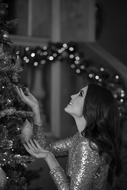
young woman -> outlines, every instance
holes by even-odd
[[[78,93],[71,96],[71,100],[65,108],[65,112],[69,113],[74,119],[77,127],[78,132],[72,137],[61,141],[48,144],[45,139],[43,130],[42,129],[42,123],[39,111],[39,106],[37,101],[29,91],[27,96],[23,93],[22,89],[17,89],[17,91],[22,100],[23,101],[30,106],[34,113],[34,120],[35,124],[34,127],[36,135],[36,140],[30,137],[24,142],[24,146],[29,153],[36,158],[43,158],[49,167],[51,175],[59,190],[105,190],[107,185],[108,177],[113,184],[113,176],[119,173],[120,167],[119,151],[120,145],[119,120],[119,116],[117,107],[114,99],[110,91],[98,85],[94,84],[89,84],[89,85],[81,89]],[[68,152],[68,164],[66,173],[61,167],[56,159],[54,155],[64,154]],[[29,128],[32,125],[29,123]],[[24,136],[28,136],[25,133]]]

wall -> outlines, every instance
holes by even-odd
[[[127,15],[127,1],[125,0],[120,1],[116,0],[103,0],[104,18],[103,26],[103,30],[101,34],[100,38],[98,41],[102,47],[103,47],[107,50],[114,56],[121,60],[124,64],[126,64],[127,56],[126,49],[127,51],[127,19],[126,21]]]

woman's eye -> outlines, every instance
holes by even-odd
[[[82,89],[79,93],[79,96],[83,97],[84,93],[84,91]]]

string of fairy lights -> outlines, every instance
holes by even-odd
[[[81,76],[85,75],[88,79],[89,80],[104,86],[111,90],[114,96],[117,100],[121,115],[126,115],[127,99],[126,95],[126,91],[123,79],[122,78],[114,69],[104,67],[103,65],[98,64],[94,64],[89,60],[85,58],[85,54],[84,53],[80,51],[79,45],[76,43],[70,42],[68,43],[48,43],[48,44],[41,47],[28,47],[30,46],[22,47],[15,47],[16,55],[17,53],[20,57],[23,65],[27,65],[31,67],[37,68],[39,67],[43,69],[45,65],[54,63],[56,61],[65,62],[63,63],[69,64],[68,65],[74,74],[75,73],[78,77],[79,75]]]

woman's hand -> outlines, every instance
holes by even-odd
[[[37,109],[39,108],[39,104],[37,99],[31,94],[28,88],[26,88],[26,92],[27,94],[26,96],[22,89],[17,86],[15,87],[18,94],[23,102],[27,104],[27,105],[31,107],[32,110]]]
[[[29,153],[33,156],[37,158],[43,158],[46,162],[48,165],[50,169],[51,170],[55,168],[59,167],[59,163],[58,162],[53,154],[53,153],[50,152],[44,149],[40,146],[36,140],[30,140],[30,141],[24,144],[24,146],[28,152]]]
[[[23,102],[27,104],[32,110],[34,114],[34,123],[37,125],[41,126],[42,124],[40,113],[39,105],[38,101],[30,92],[28,88],[26,88],[27,95],[25,95],[22,89],[17,86],[15,87],[18,94]]]
[[[32,138],[33,132],[33,127],[31,123],[26,119],[23,125],[21,132],[21,138],[22,142],[27,142]]]
[[[36,140],[29,140],[29,141],[24,143],[24,146],[28,153],[29,153],[33,156],[37,158],[42,158],[46,159],[50,153],[49,151],[43,149]]]

